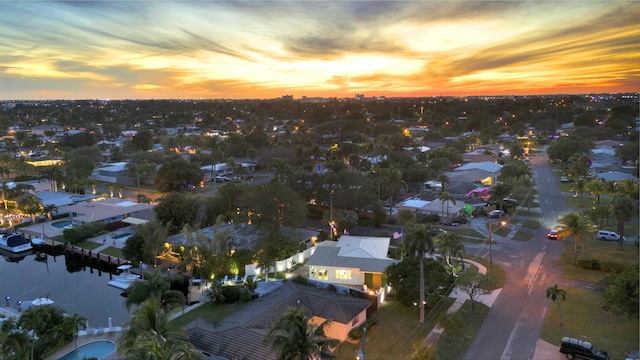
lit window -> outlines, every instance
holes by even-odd
[[[352,274],[350,270],[335,270],[335,275],[336,279],[343,280],[351,280],[352,276]]]

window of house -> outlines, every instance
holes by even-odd
[[[318,271],[318,278],[321,280],[328,281],[328,270],[324,269],[322,269]]]
[[[335,270],[335,275],[336,279],[341,280],[351,280],[352,278],[352,272],[349,270]]]
[[[359,318],[357,315],[352,321],[352,326],[355,326],[358,322]]]

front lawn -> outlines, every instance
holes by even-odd
[[[175,318],[171,322],[176,325],[182,327],[199,318],[205,321],[213,324],[217,324],[225,318],[246,305],[245,303],[221,304],[205,303],[198,307],[182,315]]]
[[[523,210],[518,210],[516,213],[517,216],[537,217],[541,217],[542,215],[541,213],[533,211]]]
[[[578,261],[587,261],[592,264],[597,264],[601,268],[606,267],[613,263],[624,264],[631,264],[638,263],[639,255],[639,249],[636,245],[630,244],[625,244],[621,250],[618,242],[607,242],[595,240],[586,240],[582,252],[578,246]],[[609,273],[608,272],[579,268],[573,265],[573,241],[565,241],[563,252],[558,261],[558,264],[564,265],[563,274],[566,278],[596,283]]]
[[[365,345],[366,360],[409,359],[414,352],[413,344],[419,341],[423,341],[435,325],[438,318],[450,307],[454,300],[448,297],[436,311],[428,313],[424,325],[419,326],[419,309],[415,307],[406,307],[393,300],[387,300],[375,315],[378,322],[365,333],[368,341]],[[334,353],[337,359],[354,359],[357,351],[361,349],[361,343],[343,342]]]
[[[439,340],[437,348],[437,352],[440,359],[462,359],[473,341],[487,314],[490,308],[481,303],[475,303],[473,309],[471,306],[471,301],[466,301],[458,311],[463,320],[460,324],[460,328],[452,329],[445,329]]]
[[[494,289],[502,288],[504,285],[506,277],[506,273],[501,267],[496,264],[491,265],[488,259],[467,254],[465,257],[466,258],[473,260],[482,264],[487,268],[487,275],[491,276],[494,280],[496,285]]]
[[[639,332],[638,319],[630,319],[625,316],[618,316],[603,309],[599,292],[585,289],[565,288],[566,294],[566,300],[561,302],[563,326],[560,326],[558,308],[556,304],[551,304],[546,314],[541,334],[542,339],[559,346],[563,336],[567,336],[591,342],[595,348],[599,348],[609,353],[611,359],[624,359],[625,353],[638,348],[639,340]]]
[[[522,226],[532,229],[537,229],[541,227],[541,223],[538,221],[526,219]]]

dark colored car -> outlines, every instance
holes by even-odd
[[[573,338],[567,337],[563,337],[559,351],[563,354],[567,355],[568,358],[575,359],[609,360],[610,358],[607,352],[602,350],[593,348],[593,345],[589,342]]]
[[[547,238],[550,239],[557,240],[558,238],[558,231],[556,230],[550,230],[547,234]]]

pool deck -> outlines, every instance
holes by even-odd
[[[109,329],[101,329],[104,330],[97,334],[88,335],[84,336],[79,336],[77,339],[77,347],[93,342],[100,341],[110,341],[116,343],[118,338],[121,336],[124,330],[118,331],[103,331]],[[74,343],[72,342],[45,359],[46,360],[57,360],[61,357],[74,350],[75,348]],[[125,359],[124,356],[116,352],[104,358],[104,360],[116,360]]]

